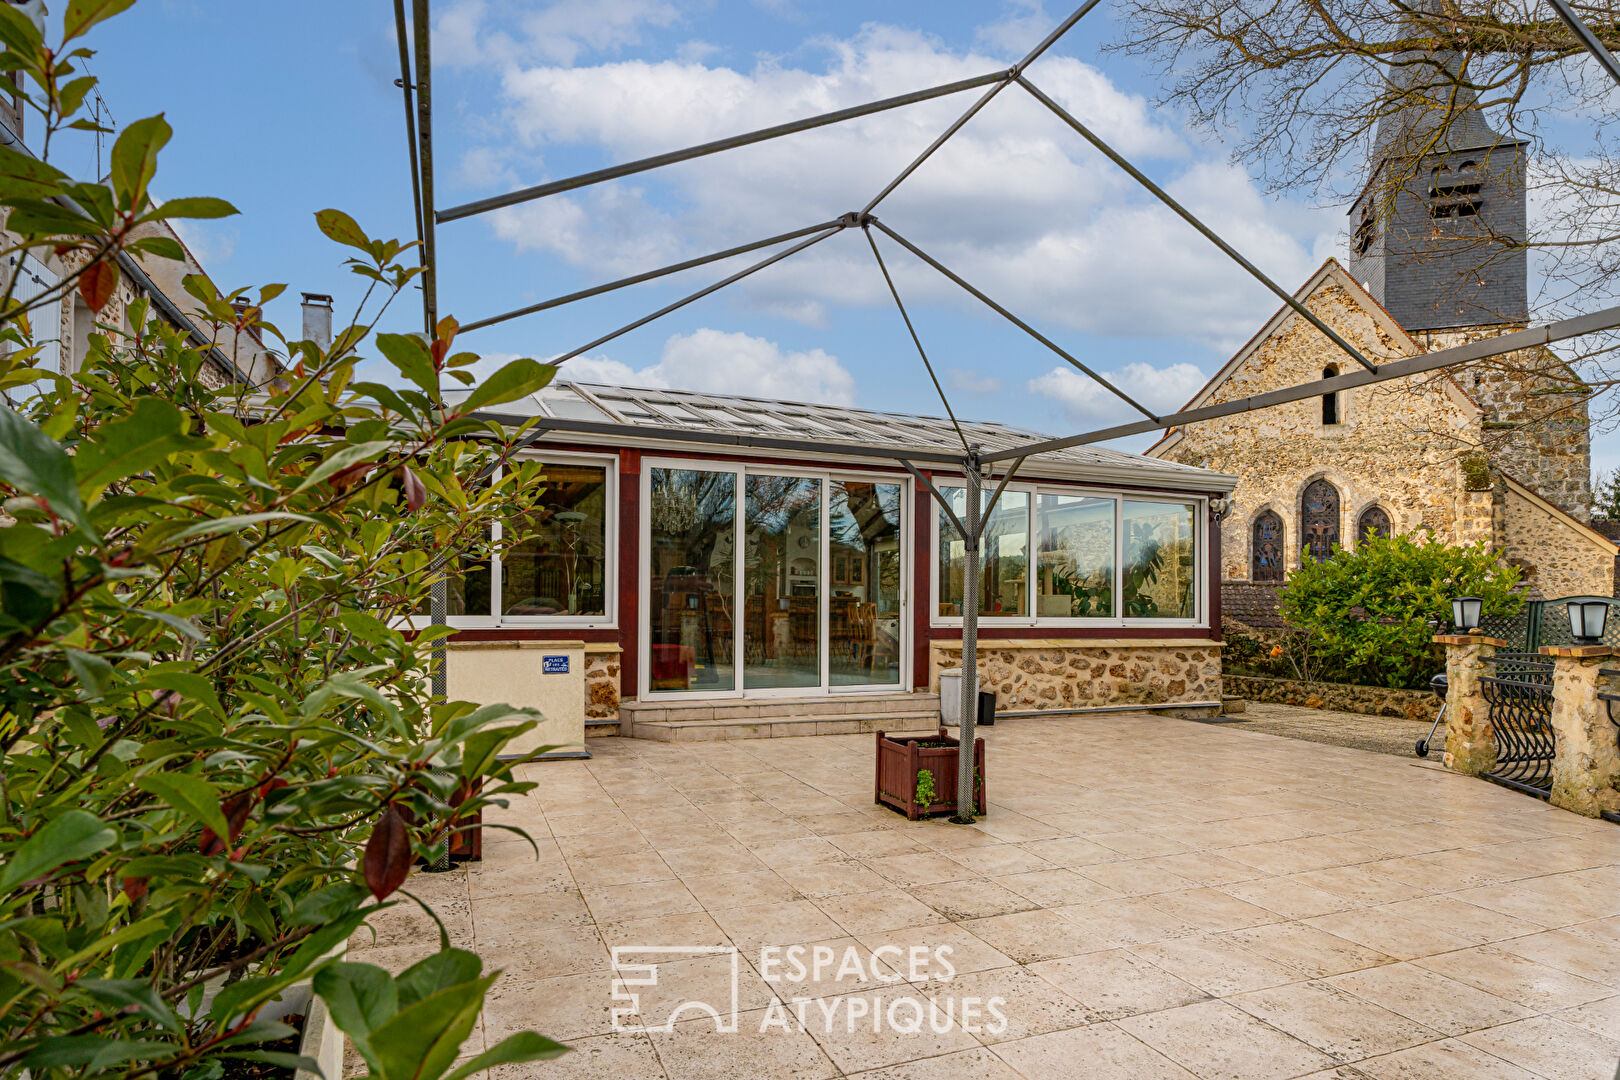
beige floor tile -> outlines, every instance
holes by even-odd
[[[1446,1035],[1456,1035],[1513,1021],[1530,1015],[1531,1011],[1523,1006],[1408,963],[1402,963],[1371,968],[1331,977],[1325,982]]]
[[[606,833],[595,833],[557,838],[558,847],[564,857],[570,860],[621,854],[643,853],[651,850],[651,844],[639,833],[627,825],[619,831]]]
[[[819,999],[802,1009],[807,1030],[833,1062],[847,1073],[857,1073],[922,1058],[928,1058],[978,1048],[977,1039],[916,988],[901,984],[886,991]],[[969,1023],[977,1026],[990,1021],[980,1014]],[[891,1027],[888,1017],[892,1007],[896,1023]],[[921,1030],[908,1031],[919,1020]]]
[[[952,920],[980,918],[1034,909],[1039,906],[1033,901],[1003,886],[990,881],[976,879],[928,885],[908,890],[912,896]]]
[[[897,888],[882,888],[818,899],[814,903],[847,934],[858,936],[879,932],[944,922],[945,917],[926,904]]]
[[[1171,856],[1192,851],[1194,846],[1173,833],[1154,830],[1139,830],[1126,832],[1093,834],[1089,839],[1127,858],[1151,858]]]
[[[1027,1080],[1070,1080],[1081,1075],[1087,1080],[1193,1080],[1193,1074],[1114,1025],[1104,1023],[1036,1036],[995,1046],[996,1055],[1010,1064]]]
[[[810,901],[795,901],[782,903],[748,906],[717,910],[710,913],[732,941],[746,949],[752,949],[758,946],[818,941],[840,936],[845,932]]]
[[[1154,904],[1151,897],[1122,897],[1053,909],[1056,913],[1080,926],[1093,937],[1100,948],[1113,948],[1193,935],[1199,932],[1199,928],[1181,917]]]
[[[849,1080],[1021,1080],[1020,1076],[987,1048],[955,1052],[936,1057],[921,1059],[851,1075]]]
[[[582,889],[583,899],[595,921],[601,923],[616,922],[701,911],[702,905],[679,879],[671,879],[653,882],[639,882],[613,886],[589,886]]]
[[[1352,1062],[1437,1039],[1440,1033],[1324,982],[1306,982],[1260,990],[1230,998],[1231,1004],[1342,1062]]]
[[[1063,835],[1063,831],[1033,818],[1007,811],[989,814],[972,826],[987,835],[1015,844],[1058,837]]]
[[[1057,868],[996,877],[999,883],[1042,906],[1050,908],[1117,897],[1117,892],[1071,870]]]
[[[1502,941],[1496,946],[1503,950],[1620,990],[1620,936],[1606,940],[1564,931],[1549,932]]]
[[[1122,895],[1128,896],[1180,891],[1196,887],[1199,883],[1143,861],[1128,860],[1077,867],[1076,872]]]
[[[615,1030],[612,1017],[611,972],[604,970],[575,975],[526,981],[514,973],[502,973],[486,995],[483,1022],[486,1035],[495,1042],[519,1031],[532,1030],[562,1042],[611,1033]]]
[[[955,1001],[959,1008],[967,1001],[1000,1001],[999,1009],[1004,1019],[988,1024],[973,1034],[986,1045],[1085,1025],[1099,1019],[1085,1005],[1023,967],[1011,966],[960,975],[950,980],[928,983],[927,990],[939,1004]]]
[[[610,965],[610,953],[596,927],[559,927],[524,941],[501,945],[480,945],[479,950],[486,972],[498,968],[527,978],[560,976],[607,969]]]
[[[568,868],[579,887],[617,885],[664,880],[673,876],[672,869],[661,856],[650,851],[642,854],[601,856],[570,861]]]
[[[711,844],[671,849],[660,848],[659,852],[666,864],[680,877],[705,876],[727,873],[755,872],[767,869],[764,863],[742,845],[734,841],[726,844]]]
[[[1355,1068],[1372,1080],[1541,1080],[1534,1075],[1500,1058],[1486,1053],[1454,1038],[1413,1047],[1391,1054],[1358,1062]]]
[[[1310,886],[1291,877],[1277,878],[1266,877],[1222,886],[1222,890],[1241,899],[1269,909],[1288,919],[1303,919],[1348,909],[1354,905],[1347,898]]]
[[[396,897],[393,906],[376,911],[368,917],[367,922],[350,937],[349,948],[353,952],[421,943],[425,939],[437,941],[440,931],[438,923],[417,903],[405,897]],[[470,901],[464,896],[439,899],[431,904],[433,912],[443,924],[451,943],[459,947],[471,948],[475,940]],[[572,895],[577,902],[577,894],[558,894]]]
[[[1226,935],[1200,935],[1173,939],[1134,948],[1130,951],[1186,982],[1210,994],[1221,996],[1299,981],[1302,977],[1299,973],[1243,947]]]
[[[598,1036],[569,1042],[569,1052],[551,1060],[500,1066],[489,1071],[490,1080],[622,1080],[631,1076],[639,1080],[663,1080],[666,1074],[649,1037],[641,1032]]]
[[[1197,987],[1174,976],[1128,949],[1116,949],[1033,964],[1027,969],[1087,1006],[1095,1018],[1105,1020],[1183,1006],[1205,999],[1208,995]]]
[[[1037,910],[962,922],[958,924],[1016,962],[1026,964],[1099,950],[1104,947],[1097,935],[1074,922],[1048,910]]]
[[[787,840],[775,840],[763,843],[745,843],[751,852],[769,867],[778,871],[786,866],[809,865],[819,863],[838,863],[846,860],[845,854],[826,839],[814,835]]]
[[[929,851],[924,853],[887,856],[862,860],[866,866],[899,887],[906,888],[952,881],[959,881],[976,876],[976,872],[945,855]]]
[[[886,949],[883,955],[889,960],[875,956],[872,948],[850,936],[825,941],[778,946],[766,946],[746,952],[747,960],[781,1001],[790,1002],[797,998],[821,998],[874,991],[893,985],[905,978],[904,955]]]
[[[1620,995],[1564,1010],[1555,1014],[1558,1019],[1587,1029],[1611,1039],[1620,1040]]]
[[[1331,1058],[1225,1002],[1212,1001],[1116,1020],[1117,1026],[1205,1080],[1281,1080],[1335,1065]]]
[[[651,986],[625,986],[625,992],[636,995],[635,1015],[626,1018],[624,1026],[637,1025],[655,1027],[697,1018],[706,1006],[726,1014],[731,1007],[734,984],[736,988],[735,1006],[743,1012],[764,1008],[774,1000],[773,988],[760,977],[741,952],[727,949],[702,955],[683,955],[679,953],[637,953],[632,951],[621,954],[621,964],[656,964],[656,980]],[[627,1000],[615,1001],[615,1008],[628,1010],[632,1007]]]
[[[1428,896],[1386,905],[1381,908],[1421,925],[1429,926],[1473,944],[1483,944],[1540,932],[1541,926],[1447,896]]]
[[[841,835],[854,832],[874,831],[888,828],[887,823],[856,812],[845,811],[836,813],[825,813],[796,816],[798,822],[816,835],[826,837]]]
[[[1221,852],[1223,856],[1251,865],[1269,873],[1279,875],[1294,874],[1376,860],[1379,854],[1370,847],[1337,837],[1312,836],[1225,849]]]
[[[957,975],[1013,965],[1014,961],[958,925],[941,923],[866,934],[861,937],[862,944],[873,950],[883,949],[890,965],[912,982],[925,982],[953,978]]]
[[[1583,1028],[1544,1015],[1461,1036],[1461,1041],[1512,1063],[1549,1080],[1586,1080],[1609,1077],[1620,1058],[1620,1043]]]
[[[1212,852],[1188,852],[1146,859],[1146,864],[1161,868],[1206,886],[1217,886],[1257,879],[1263,872],[1248,865]]]
[[[1406,883],[1377,868],[1379,863],[1329,868],[1301,873],[1293,879],[1306,885],[1342,896],[1358,905],[1367,906],[1393,903],[1424,895],[1425,890]]]
[[[1268,909],[1239,899],[1225,892],[1210,887],[1154,894],[1146,898],[1147,902],[1201,931],[1217,931],[1237,929],[1279,921],[1281,917]]]
[[[631,946],[724,946],[732,944],[731,940],[710,915],[704,912],[690,912],[614,923],[605,923],[600,926],[602,937],[610,949]]]
[[[466,874],[466,892],[474,900],[574,889],[579,885],[575,866],[565,862],[560,854],[549,854],[537,860],[526,844],[520,847],[506,845],[488,854],[480,863],[471,864]],[[664,870],[650,877],[669,877],[669,872]],[[644,858],[656,861],[656,856],[649,855]]]
[[[1467,947],[1471,943],[1442,929],[1414,922],[1384,909],[1356,909],[1303,920],[1303,924],[1329,933],[1398,959],[1408,959]]]
[[[671,1032],[652,1032],[652,1038],[668,1080],[736,1080],[740,1077],[770,1077],[785,1080],[828,1080],[838,1075],[838,1070],[807,1033],[773,1027],[762,1034],[759,1026],[766,1013],[762,1010],[740,1014],[737,1033],[717,1032],[714,1020],[706,1018],[678,1023]]]
[[[1413,962],[1419,966],[1541,1012],[1559,1010],[1614,996],[1611,988],[1502,950],[1499,946],[1481,946],[1420,959]]]
[[[989,876],[999,876],[1053,869],[1053,864],[1028,851],[1024,847],[986,836],[975,829],[962,829],[962,833],[969,833],[981,837],[982,843],[969,846],[955,846],[942,849],[949,857],[978,874]]]
[[[1073,869],[1094,864],[1114,862],[1123,858],[1118,851],[1081,837],[1063,838],[1030,842],[1020,845],[1026,851],[1054,865]]]
[[[872,859],[898,855],[914,854],[930,850],[904,833],[893,830],[849,833],[833,837],[830,843],[851,857],[866,859]]]
[[[813,899],[857,893],[889,887],[889,883],[880,876],[854,862],[815,862],[774,867],[776,872],[800,894]]]
[[[1389,956],[1320,930],[1297,923],[1277,923],[1232,932],[1228,935],[1242,946],[1311,978],[1318,978],[1391,962]]]
[[[793,901],[803,898],[786,880],[769,870],[742,873],[690,876],[684,879],[686,889],[708,910]]]

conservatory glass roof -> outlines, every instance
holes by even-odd
[[[614,386],[557,381],[526,400],[502,406],[500,412],[639,427],[668,433],[687,431],[788,438],[828,444],[828,451],[860,457],[859,445],[948,453],[960,451],[961,444],[948,418],[873,411],[850,407],[665,389]],[[1039,474],[1158,483],[1197,490],[1228,491],[1235,479],[1208,470],[1096,446],[1078,446],[1030,457],[1021,473],[1033,475],[1030,466],[1039,466]],[[1033,443],[1050,437],[1042,433],[995,422],[961,420],[961,428],[968,441],[990,452]]]

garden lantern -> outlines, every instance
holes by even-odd
[[[1458,633],[1478,630],[1481,617],[1482,599],[1474,596],[1464,596],[1451,599],[1453,624]]]
[[[1577,645],[1588,645],[1601,643],[1605,631],[1610,602],[1604,598],[1589,597],[1567,601],[1566,607],[1572,638]]]

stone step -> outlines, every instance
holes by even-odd
[[[755,722],[809,717],[835,719],[846,716],[907,715],[927,713],[938,714],[939,698],[937,694],[919,693],[854,693],[785,698],[711,699],[704,701],[681,701],[655,700],[623,702],[620,707],[621,718],[635,723],[650,722],[688,723],[693,722]]]
[[[880,730],[890,733],[913,733],[924,736],[937,734],[939,725],[937,710],[908,713],[852,714],[820,716],[773,717],[686,721],[644,720],[627,717],[620,733],[631,737],[660,741],[703,741],[845,734],[870,734]]]

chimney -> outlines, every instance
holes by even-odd
[[[302,296],[302,330],[303,338],[313,342],[324,352],[332,344],[332,328],[333,298],[329,295],[304,292]]]

